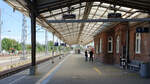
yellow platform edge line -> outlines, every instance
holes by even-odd
[[[98,69],[99,68],[94,67],[93,69],[100,75],[103,73]]]

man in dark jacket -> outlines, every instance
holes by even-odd
[[[90,59],[88,60],[93,62],[93,51],[91,49],[89,53],[90,55]]]

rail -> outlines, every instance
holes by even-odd
[[[6,77],[10,76],[14,74],[22,71],[29,68],[31,65],[31,63],[26,63],[28,64],[25,64],[22,66],[15,67],[11,69],[0,72],[0,79],[2,79]],[[57,56],[47,58],[40,60],[37,61],[37,64],[39,64],[49,60],[53,58],[59,57],[60,56],[64,54],[59,54],[61,55],[55,55]]]

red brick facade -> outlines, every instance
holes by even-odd
[[[149,24],[147,23],[143,23],[136,25],[133,26],[129,25],[126,21],[125,23],[121,23],[110,29],[102,32],[96,35],[94,39],[94,42],[95,48],[98,48],[98,53],[96,53],[96,57],[100,59],[101,61],[101,62],[109,64],[119,64],[120,62],[120,57],[123,56],[123,47],[127,46],[126,45],[126,36],[127,28],[129,27],[130,30],[128,31],[130,32],[129,37],[130,38],[129,43],[129,56],[130,60],[137,60],[146,62],[150,61],[150,33],[142,33],[141,36],[141,52],[140,54],[136,54],[135,51],[135,43],[136,27],[140,26],[144,27],[142,26],[149,26]],[[112,53],[108,53],[108,38],[111,36],[113,39],[113,51]],[[116,41],[118,35],[120,37],[119,46],[119,53],[116,52]],[[102,51],[100,54],[99,50],[100,42],[100,37],[102,40]]]

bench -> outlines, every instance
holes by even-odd
[[[136,60],[133,60],[128,64],[128,68],[131,70],[135,71],[139,71],[140,70],[141,62]]]

